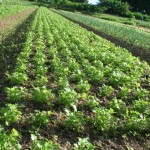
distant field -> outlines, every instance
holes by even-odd
[[[134,19],[132,18],[128,18],[116,16],[107,14],[100,14],[96,13],[98,14],[93,14],[92,16],[102,19],[103,19],[107,20],[121,23],[130,25],[139,26],[150,28],[150,21],[143,21],[141,17],[141,20]]]
[[[28,6],[20,5],[22,6],[18,5],[8,5],[2,4],[4,5],[0,5],[0,20],[5,17],[13,14],[16,14],[22,11],[23,10],[30,8],[32,6]]]
[[[131,26],[129,26],[119,23],[106,20],[102,19],[100,19],[84,15],[80,14],[73,13],[73,12],[64,11],[58,10],[60,11],[56,11],[59,13],[74,20],[78,21],[91,27],[95,29],[99,30],[112,36],[122,40],[128,43],[132,43],[134,45],[142,48],[148,50],[150,50],[150,43],[149,41],[150,37],[150,33],[143,31],[142,31]]]

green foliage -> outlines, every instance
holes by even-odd
[[[8,5],[5,3],[4,2],[2,6],[0,1],[0,19],[4,18],[5,17],[10,15],[15,14],[23,10],[30,8],[30,6],[26,6],[16,5]]]
[[[21,120],[22,112],[18,110],[18,105],[14,104],[7,104],[5,108],[1,108],[0,111],[1,115],[0,119],[6,122],[4,123],[8,126],[14,123],[15,123],[19,122],[20,118]]]
[[[79,11],[88,13],[92,12],[92,13],[97,11],[100,9],[96,6],[91,4],[86,3],[74,2],[76,1],[72,2],[70,0],[60,1],[59,0],[56,2],[51,1],[50,3],[50,7],[52,7],[64,10],[73,11]]]
[[[47,102],[54,98],[54,95],[53,95],[51,90],[46,88],[47,87],[43,86],[41,87],[35,87],[32,91],[33,100],[36,102],[43,103]]]
[[[101,0],[100,0],[100,4],[99,5],[103,7],[107,7],[107,12],[106,10],[107,13],[119,15],[124,16],[128,14],[130,10],[129,11],[130,7],[129,4],[127,2],[123,3],[125,2],[121,2],[121,0],[106,0],[101,2]]]
[[[33,145],[31,146],[31,150],[58,150],[59,146],[58,144],[53,142],[50,140],[45,139],[43,140],[38,140],[36,136],[33,134],[31,134],[31,138],[33,142]]]
[[[121,89],[121,90],[119,94],[119,97],[123,98],[127,98],[131,92],[131,89],[130,88],[126,86],[123,86],[119,88]]]
[[[16,71],[27,74],[28,80],[23,81],[23,86],[19,85],[22,83],[17,82],[15,87],[11,82],[6,89],[6,93],[9,100],[16,104],[9,104],[5,107],[0,109],[0,120],[5,129],[9,134],[2,136],[0,131],[0,144],[3,140],[2,146],[7,144],[11,147],[6,149],[20,149],[14,146],[18,144],[18,133],[14,130],[15,138],[13,140],[14,144],[10,143],[11,140],[5,140],[5,138],[9,139],[10,129],[16,127],[23,137],[19,140],[23,144],[27,138],[29,138],[28,144],[24,143],[22,148],[37,150],[65,149],[83,150],[87,149],[92,150],[100,147],[101,144],[96,136],[109,137],[115,137],[116,132],[118,138],[123,134],[148,134],[150,130],[149,91],[148,91],[150,68],[147,64],[134,57],[126,50],[115,46],[106,40],[84,29],[64,18],[46,8],[40,7],[30,26],[28,24],[28,32],[23,32],[25,27],[21,28],[22,26],[17,31],[18,38],[15,42],[24,41],[21,45],[12,45],[13,47],[18,48],[23,47],[22,52],[17,55],[15,66],[7,66],[9,71],[13,67],[12,74]],[[2,95],[1,106],[7,104],[6,95]],[[80,133],[81,137],[78,142],[73,145],[72,137],[77,138]],[[48,68],[43,73],[35,72],[39,68]],[[6,41],[6,48],[10,48],[7,52],[11,51],[11,44]],[[3,90],[7,81],[2,79],[1,81]],[[6,53],[8,58],[13,53],[13,49],[10,54]],[[59,146],[56,141],[60,141],[62,147]],[[5,42],[2,48],[2,55],[4,50]],[[30,92],[26,96],[26,88]],[[88,135],[91,139],[83,138]],[[29,140],[30,133],[34,133]],[[25,105],[16,105],[22,103]],[[1,64],[4,62],[1,59]],[[108,26],[111,28],[112,24]],[[110,30],[115,31],[114,28]],[[21,112],[21,106],[23,106]],[[24,101],[19,100],[24,99]]]
[[[12,129],[10,134],[5,133],[7,132],[1,127],[3,126],[0,126],[0,149],[7,150],[13,150],[11,149],[21,150],[22,148],[18,141],[19,134],[18,131],[13,128],[14,129]]]
[[[44,75],[47,73],[48,69],[46,66],[43,66],[41,65],[39,66],[35,69],[33,70],[34,74],[43,76]]]
[[[30,122],[30,121],[34,123],[35,125],[42,126],[48,125],[48,124],[50,121],[49,117],[53,114],[51,111],[41,111],[41,112],[36,110],[35,113],[30,113],[30,116],[28,121]]]
[[[99,99],[95,96],[90,96],[92,95],[87,96],[87,95],[84,97],[85,93],[81,98],[84,98],[85,99],[85,101],[84,105],[89,107],[92,108],[98,106],[99,106]]]
[[[123,113],[123,115],[126,111],[126,106],[125,102],[124,102],[120,99],[115,99],[117,98],[113,99],[114,100],[110,101],[110,108],[112,108],[117,115],[119,115]]]
[[[69,83],[67,78],[64,78],[60,77],[57,83],[58,83],[58,87],[61,89],[64,89],[65,87],[69,87]]]
[[[112,94],[114,90],[112,87],[113,86],[110,86],[103,84],[102,87],[99,88],[99,94],[102,96],[110,96],[111,92]]]
[[[7,99],[11,101],[15,101],[13,102],[18,101],[19,101],[23,99],[24,96],[27,91],[25,87],[19,87],[15,86],[10,88],[8,86],[5,90],[7,95]]]
[[[14,84],[23,84],[23,82],[28,80],[28,77],[26,73],[16,72],[12,73],[11,75],[7,74],[9,80]]]
[[[83,150],[87,149],[90,150],[94,150],[95,148],[95,146],[91,143],[90,143],[88,138],[78,138],[78,143],[74,144],[74,146],[73,150]]]
[[[85,72],[88,77],[90,82],[92,82],[96,83],[101,81],[103,77],[103,72],[99,70],[92,66],[88,66],[85,71]]]
[[[47,82],[48,84],[48,80],[47,77],[40,75],[39,76],[38,75],[34,81],[34,86],[44,86]]]
[[[88,93],[91,87],[89,83],[87,82],[89,81],[85,81],[81,80],[78,84],[77,86],[77,90],[82,93]]]
[[[148,110],[149,106],[149,102],[144,100],[135,100],[133,103],[133,109],[139,112],[140,113],[146,113]]]
[[[97,108],[96,107],[93,111],[94,115],[92,119],[92,121],[96,131],[100,131],[104,133],[105,134],[109,133],[110,129],[115,129],[115,124],[114,119],[112,115],[114,112],[112,109],[109,110],[105,108],[101,107]]]
[[[131,110],[132,111],[126,110],[125,120],[126,118],[125,127],[124,125],[125,130],[126,130],[134,132],[140,132],[145,129],[146,125],[146,120],[145,116],[137,111]]]
[[[150,5],[150,1],[138,0],[139,1],[135,0],[123,0],[121,1],[127,2],[131,5],[132,9],[132,10],[144,13],[150,14],[149,5]]]
[[[74,131],[79,132],[83,131],[84,120],[83,116],[84,117],[82,113],[80,112],[71,112],[70,110],[66,109],[65,108],[66,118],[63,122],[64,126],[65,126],[66,130],[76,130]]]
[[[64,89],[59,91],[59,101],[62,105],[63,104],[67,106],[70,106],[74,104],[78,99],[78,94],[72,89],[68,87],[69,88],[64,88]]]
[[[57,12],[70,18],[85,24],[91,27],[104,32],[105,33],[122,40],[126,42],[132,43],[134,46],[143,47],[141,48],[149,50],[150,46],[149,41],[150,35],[135,28],[121,24],[116,22],[112,22],[107,20],[101,19],[99,19],[92,17],[80,14],[69,12],[61,11],[57,11]],[[105,55],[104,54],[104,52],[103,51],[102,55],[104,55],[101,60],[103,63],[104,64],[105,64],[104,61],[102,61],[104,58],[105,62],[106,56],[107,56],[110,54]],[[110,56],[109,57],[108,56],[110,62]],[[108,67],[110,66],[105,66]]]

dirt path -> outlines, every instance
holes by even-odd
[[[146,32],[150,33],[150,28],[139,26],[135,26],[136,28],[145,32]]]
[[[7,36],[9,34],[15,30],[15,28],[21,24],[27,17],[29,17],[30,14],[34,11],[35,11],[35,8],[29,8],[31,9],[24,10],[18,13],[19,14],[14,14],[5,18],[1,20],[0,21],[0,42],[2,42]]]
[[[140,60],[145,61],[150,64],[150,50],[147,50],[140,47],[135,46],[132,44],[117,38],[112,36],[113,35],[109,35],[99,30],[92,28],[94,27],[89,27],[89,26],[78,21],[76,21],[59,13],[55,11],[54,12],[59,14],[60,15],[73,22],[78,24],[82,27],[88,29],[86,30],[91,31],[96,34],[102,37],[103,38],[104,38],[113,43],[117,46],[119,46],[126,49],[130,52],[133,54],[131,55],[133,55],[140,58]]]

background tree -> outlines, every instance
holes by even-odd
[[[120,0],[99,0],[99,4],[98,4],[99,6],[104,8],[105,6],[106,10],[105,8],[106,13],[118,15],[122,16],[126,16],[128,15],[130,11],[130,7],[128,3],[127,2],[123,2]]]
[[[139,11],[143,13],[147,13],[150,14],[150,0],[121,0],[124,2],[128,2],[129,4],[130,5],[131,5],[133,11]]]

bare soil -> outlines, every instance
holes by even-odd
[[[138,26],[134,26],[137,28],[143,31],[150,33],[150,28],[146,27]]]

